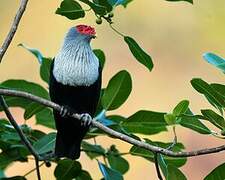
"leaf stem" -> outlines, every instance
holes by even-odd
[[[94,141],[95,146],[97,143],[96,137],[94,137],[93,139]]]
[[[176,127],[174,124],[173,128],[173,132],[174,136],[173,143],[166,148],[166,149],[171,150],[177,143],[177,136],[176,131]]]
[[[111,25],[113,24],[109,24],[110,28],[119,35],[123,37],[125,37],[125,35],[120,32],[115,28]]]

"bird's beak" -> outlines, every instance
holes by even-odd
[[[97,36],[93,35],[90,37],[93,39],[97,38]]]

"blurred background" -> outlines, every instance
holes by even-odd
[[[0,81],[11,79],[23,79],[40,83],[44,83],[40,80],[39,73],[39,65],[35,58],[31,54],[21,47],[17,47],[18,43],[23,43],[31,47],[39,49],[45,57],[53,57],[57,52],[61,44],[66,31],[71,27],[81,23],[91,25],[96,27],[97,35],[97,39],[92,42],[92,47],[104,50],[107,59],[103,75],[103,87],[105,87],[110,78],[116,73],[122,69],[126,69],[132,74],[133,88],[132,92],[126,103],[119,109],[113,112],[121,115],[128,116],[141,109],[166,112],[170,112],[180,100],[189,99],[191,108],[195,113],[199,113],[201,108],[208,108],[210,107],[204,98],[193,89],[190,84],[190,80],[195,77],[199,77],[209,82],[224,83],[224,75],[216,69],[204,61],[202,57],[204,52],[213,52],[224,57],[225,55],[225,0],[196,0],[193,5],[183,2],[169,2],[162,0],[135,0],[125,9],[121,7],[116,8],[114,20],[114,26],[123,33],[132,37],[151,55],[155,65],[153,71],[149,73],[145,67],[135,61],[128,49],[122,38],[110,29],[107,23],[100,25],[95,25],[95,15],[91,12],[87,13],[86,18],[74,21],[69,20],[54,13],[61,1],[50,1],[40,0],[38,1],[30,1],[23,17],[16,35],[0,66]],[[213,155],[190,158],[186,164],[182,169],[188,179],[201,180],[210,171],[218,165],[224,162],[224,153],[211,154]],[[177,131],[179,141],[183,142],[187,150],[191,150],[224,144],[223,140],[218,140],[210,136],[201,135],[184,128],[178,126]],[[154,164],[138,157],[124,156],[130,163],[130,170],[125,175],[125,179],[138,179],[142,178],[142,180],[157,179]],[[0,0],[0,42],[2,43],[7,33],[19,5],[19,1],[11,0]],[[90,171],[93,179],[99,179],[102,177],[96,161],[90,161],[83,153],[80,160],[84,169]],[[6,174],[10,176],[15,175],[22,175],[34,167],[32,160],[30,163],[16,163],[7,169]],[[97,138],[97,142],[108,148],[112,141],[117,144],[121,152],[125,152],[129,151],[130,145],[108,137]],[[172,141],[173,136],[170,128],[168,132],[148,137],[153,140]],[[43,179],[54,180],[53,168],[47,168],[43,166],[41,169]],[[12,111],[19,123],[23,121],[23,111],[15,107]],[[33,173],[26,178],[30,179],[34,179],[37,174]],[[28,123],[33,126],[35,123],[33,119],[29,119]],[[50,131],[49,129],[37,126],[39,128]]]

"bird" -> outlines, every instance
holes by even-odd
[[[55,157],[60,158],[65,157],[74,160],[80,158],[81,146],[82,140],[90,128],[92,118],[95,114],[98,103],[100,97],[102,76],[102,69],[99,60],[94,53],[90,44],[91,40],[97,36],[94,28],[90,26],[81,24],[70,28],[65,37],[61,47],[52,62],[50,70],[49,89],[50,99],[62,107],[60,112],[53,110],[56,128],[57,130],[55,148],[54,153]],[[76,113],[81,114],[81,120],[72,118],[68,113]]]

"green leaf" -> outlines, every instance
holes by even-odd
[[[216,113],[212,110],[208,109],[204,109],[206,110],[201,110],[201,112],[206,119],[220,129],[223,130],[225,129],[225,121],[223,117]]]
[[[21,141],[19,145],[17,140],[16,143],[9,145],[6,150],[3,150],[0,154],[0,169],[4,169],[8,167],[11,163],[16,162],[14,161],[26,162],[28,161],[27,156],[30,154],[26,148],[22,145],[21,146]]]
[[[119,123],[123,123],[121,122],[126,121],[126,118],[122,116],[118,115],[111,115],[107,116],[107,118],[108,119],[119,124]]]
[[[53,114],[51,109],[49,108],[45,108],[45,109],[39,112],[35,115],[36,120],[36,124],[42,125],[47,127],[50,128],[55,129],[55,123]]]
[[[223,73],[225,73],[225,59],[224,59],[220,57],[215,54],[211,53],[205,53],[203,56],[206,61],[212,65],[213,65],[221,70],[222,70]]]
[[[43,132],[38,130],[30,130],[30,133],[26,133],[27,136],[29,140],[32,144],[34,143],[45,136],[47,134]]]
[[[109,82],[106,89],[105,90],[101,100],[102,100],[102,106],[103,106],[105,110],[114,110],[120,107],[127,99],[132,89],[132,82],[130,74],[126,71],[124,70],[119,72],[114,76],[112,78]]]
[[[42,131],[33,129],[34,130],[31,130],[30,136],[36,140],[41,138],[45,136],[46,134],[43,132]]]
[[[10,157],[4,152],[5,153],[0,153],[0,163],[1,161],[0,165],[0,169],[4,169],[3,170],[7,168],[12,162],[17,160],[18,159],[14,156]]]
[[[47,91],[41,86],[35,83],[30,82],[23,80],[9,80],[2,82],[0,85],[1,88],[5,88],[10,89],[22,91],[30,93],[34,95],[42,97],[46,99],[49,99],[49,95]],[[34,103],[33,102],[24,98],[15,97],[11,97],[7,96],[5,97],[6,103],[7,103],[9,107],[17,107],[26,108],[30,103]],[[0,110],[2,109],[1,107]]]
[[[58,162],[58,164],[55,169],[54,174],[57,179],[58,180],[70,180],[77,177],[81,173],[82,169],[81,171],[81,166],[79,162],[69,159],[63,159]]]
[[[98,103],[95,114],[94,116],[98,116],[103,110],[102,102],[101,101],[103,100],[101,100],[105,90],[106,89],[102,88],[100,93],[100,97]]]
[[[175,125],[175,124],[180,122],[181,118],[178,116],[180,116],[186,112],[188,110],[189,102],[188,100],[181,100],[183,101],[179,102],[173,110],[173,113],[172,114],[170,113],[164,115],[164,118],[168,125]]]
[[[179,115],[183,114],[188,110],[189,102],[188,100],[184,100],[179,103],[178,104],[173,110],[173,114],[176,116],[181,116]]]
[[[135,156],[140,156],[152,162],[154,162],[154,154],[151,152],[143,148],[138,147],[136,146],[132,146],[131,150],[130,148],[130,153]],[[163,158],[166,164],[172,164],[177,167],[181,167],[182,166],[186,163],[187,159],[185,158],[175,158],[162,155]],[[168,148],[172,143],[173,142],[169,143],[157,142],[153,142],[147,139],[145,139],[145,142],[150,144],[153,145],[164,148]],[[183,150],[184,148],[183,144],[179,143],[177,143],[171,150],[175,152],[179,152]]]
[[[44,81],[48,84],[49,83],[50,71],[52,60],[49,58],[43,58],[43,59],[40,69],[40,75],[43,81]]]
[[[7,131],[1,134],[1,139],[5,141],[10,141],[11,140],[16,141],[20,141],[20,138],[16,132],[7,132]]]
[[[78,176],[76,176],[76,180],[92,180],[91,176],[90,175],[87,171],[83,170],[82,170]]]
[[[165,0],[168,1],[174,2],[179,1],[185,1],[190,3],[193,4],[193,0]]]
[[[167,167],[168,169],[168,176],[167,180],[187,180],[187,179],[183,173],[176,167],[170,164],[169,163]]]
[[[107,0],[93,0],[94,3],[100,5],[100,6],[104,6],[106,8],[107,12],[111,12],[113,9],[113,8],[109,1]]]
[[[128,171],[129,167],[129,163],[125,159],[118,155],[114,155],[110,154],[111,155],[107,155],[109,156],[107,157],[111,168],[116,170],[123,174],[124,174]]]
[[[215,89],[211,87],[208,83],[199,78],[195,78],[191,80],[191,83],[192,85],[195,89],[196,90],[200,93],[204,95],[205,95],[209,102],[215,104],[216,107],[220,107],[221,108],[225,107],[225,98],[216,91],[215,90]]]
[[[225,98],[225,85],[213,83],[214,84],[210,84],[210,86],[222,96]]]
[[[55,147],[56,133],[50,133],[46,135],[33,144],[33,146],[39,154],[47,153],[48,152],[53,151],[54,147]]]
[[[107,153],[107,157],[109,164],[111,168],[116,170],[123,174],[125,174],[129,169],[129,165],[128,161],[121,156],[119,150],[117,149],[115,145],[111,145],[111,146]]]
[[[159,166],[165,178],[169,177],[168,176],[168,170],[167,166],[168,166],[164,159],[163,155],[161,154],[157,154],[157,158]]]
[[[104,52],[100,49],[94,49],[93,51],[95,55],[96,55],[100,62],[100,65],[102,69],[104,68],[105,60],[105,56]]]
[[[69,19],[74,20],[79,18],[83,18],[85,15],[85,11],[84,11],[79,3],[73,0],[63,0],[61,3],[59,9],[58,7],[55,13],[66,17]]]
[[[5,154],[7,158],[12,160],[13,161],[27,162],[28,161],[27,156],[32,154],[30,154],[30,153],[24,145],[21,145],[21,141],[19,145],[18,142],[9,146],[9,149],[3,151],[3,155],[5,152]],[[10,153],[7,152],[11,151],[10,152]],[[9,162],[12,163],[14,162]]]
[[[13,127],[9,122],[4,119],[0,119],[0,149],[4,151],[8,151],[6,150],[13,144],[21,144],[20,138]],[[24,129],[22,125],[21,127],[22,131]]]
[[[165,113],[149,111],[142,110],[137,112],[136,113],[129,117],[121,123],[121,126],[127,131],[132,133],[149,134],[154,134],[158,133],[162,131],[166,131],[167,130],[166,127],[167,124],[164,119],[164,115]]]
[[[164,114],[164,118],[166,122],[168,125],[172,125],[176,124],[176,116],[173,114]]]
[[[127,160],[122,157],[118,155],[109,154],[108,156],[107,156],[109,164],[111,168],[116,170],[123,174],[125,174],[129,169],[129,164]]]
[[[103,15],[107,14],[107,10],[106,7],[99,4],[96,4],[88,0],[78,0],[86,4],[91,7],[91,8],[95,13],[99,15]]]
[[[224,171],[225,167],[225,163],[222,164],[217,167],[207,175],[204,179],[205,180],[223,180],[225,179],[225,175]]]
[[[12,80],[8,80],[1,83],[0,86],[2,88],[8,88],[10,89],[24,91],[35,95],[38,96],[49,99],[49,95],[47,91],[41,86],[38,84],[31,82],[23,80],[11,79]]]
[[[11,150],[12,154],[15,155],[15,158],[18,158],[16,159],[22,162],[26,162],[28,161],[27,156],[30,155],[31,155],[31,154],[26,147],[26,145],[25,147],[22,143],[21,145],[21,140],[18,145],[17,141],[16,143],[11,145],[9,151]],[[10,156],[12,155],[7,154]],[[8,153],[7,151],[6,153]]]
[[[149,69],[149,71],[151,71],[153,67],[153,63],[151,58],[137,43],[133,38],[126,36],[124,38],[125,41],[128,45],[130,50],[133,55],[138,61]]]
[[[92,159],[93,159],[99,156],[105,155],[105,150],[102,146],[98,145],[93,145],[87,142],[83,141],[82,142],[82,150]]]
[[[41,65],[42,62],[44,57],[43,56],[39,50],[34,48],[31,48],[21,43],[17,45],[20,46],[24,48],[33,54],[38,60]]]
[[[30,103],[25,109],[24,115],[24,119],[26,120],[30,118],[35,114],[43,110],[44,108],[45,110],[45,106],[35,103]]]
[[[123,176],[119,172],[115,170],[110,168],[98,161],[98,164],[103,176],[104,176],[104,179],[107,180],[123,180]]]
[[[178,123],[182,126],[193,130],[201,134],[211,134],[211,132],[197,117],[193,115],[193,114],[189,108],[188,110],[187,110],[185,115],[188,115],[182,117],[180,122]]]
[[[129,3],[133,1],[134,0],[123,0],[123,1],[122,5],[126,8]]]

